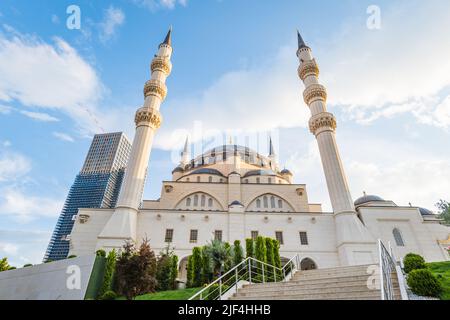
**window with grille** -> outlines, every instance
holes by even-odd
[[[404,241],[399,229],[395,228],[393,231],[393,235],[397,246],[403,247],[405,246]]]
[[[254,240],[256,240],[259,234],[258,235],[258,231],[251,231],[251,238]]]
[[[198,230],[190,230],[190,243],[196,243],[198,238]]]
[[[220,241],[222,241],[222,230],[215,230],[214,235],[214,239]]]
[[[301,232],[299,233],[300,235],[300,241],[301,245],[308,245],[308,239],[307,232]]]
[[[170,243],[173,241],[173,229],[166,229],[165,240],[165,242]]]
[[[283,236],[283,232],[279,231],[277,231],[275,232],[276,240],[281,244],[279,245],[283,245],[284,243]]]

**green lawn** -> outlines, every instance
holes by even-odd
[[[443,291],[440,297],[443,300],[450,300],[450,261],[446,261],[448,262],[444,262],[428,263],[427,265],[431,272],[437,277],[443,288]]]
[[[135,300],[186,300],[188,299],[202,288],[188,288],[190,289],[177,290],[160,292],[138,296]],[[126,298],[122,297],[121,297],[116,300],[123,300]]]

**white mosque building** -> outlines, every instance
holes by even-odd
[[[280,253],[283,258],[290,258],[299,253],[302,258],[302,269],[368,264],[378,262],[377,240],[381,239],[385,243],[390,242],[396,257],[400,258],[411,251],[424,256],[427,261],[441,261],[450,260],[446,247],[450,246],[450,229],[428,210],[410,206],[401,206],[373,195],[365,195],[355,201],[352,199],[336,141],[336,118],[326,110],[327,93],[325,87],[319,84],[319,69],[310,49],[298,33],[299,45],[297,53],[300,64],[298,73],[306,88],[303,94],[304,100],[311,110],[310,131],[317,139],[333,212],[322,212],[321,205],[309,202],[306,184],[293,184],[293,173],[286,169],[280,170],[271,140],[269,153],[266,157],[246,147],[230,144],[217,147],[191,159],[187,140],[179,165],[172,171],[172,181],[162,181],[161,197],[157,200],[141,200],[154,136],[162,121],[159,108],[167,93],[165,82],[171,71],[171,32],[170,30],[151,64],[151,79],[144,86],[145,103],[135,114],[136,132],[118,201],[115,209],[80,209],[70,236],[70,255],[90,255],[99,249],[111,250],[121,248],[126,240],[132,240],[138,244],[145,238],[149,239],[151,247],[157,252],[162,251],[169,243],[180,259],[181,280],[185,277],[186,261],[194,246],[201,246],[214,239],[231,242],[261,235],[276,238],[280,241]]]

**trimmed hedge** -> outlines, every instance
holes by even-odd
[[[417,269],[412,271],[408,274],[407,281],[408,285],[414,293],[420,296],[433,297],[439,297],[440,293],[442,292],[442,288],[437,278],[433,275],[431,271],[427,269]]]
[[[111,290],[106,291],[103,295],[101,295],[99,299],[102,300],[115,300],[117,298],[117,294],[113,291]]]
[[[404,268],[405,273],[409,274],[411,271],[421,269],[426,269],[425,259],[421,256],[413,253],[410,253],[405,256],[403,260]]]

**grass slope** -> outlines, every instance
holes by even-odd
[[[166,291],[148,294],[137,296],[135,300],[186,300],[188,299],[202,288],[189,288],[189,289]],[[117,299],[119,300],[123,300],[126,298],[122,297],[121,297]]]
[[[443,288],[443,291],[440,297],[443,300],[450,300],[450,261],[446,261],[448,262],[444,262],[428,263],[427,265],[430,271],[437,277]]]

